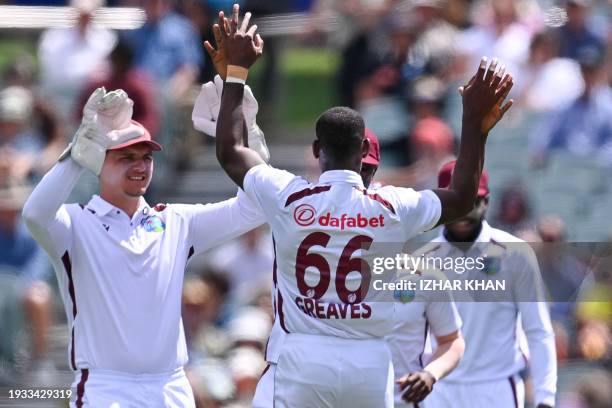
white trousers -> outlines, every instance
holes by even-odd
[[[70,408],[135,408],[139,407],[156,408],[195,408],[195,403],[191,387],[183,369],[179,368],[173,372],[160,374],[148,374],[136,375],[105,370],[89,369],[84,369],[77,372],[71,390]]]
[[[432,393],[425,398],[418,406],[426,408],[524,408],[524,385],[522,379],[517,375],[506,378],[492,381],[468,383],[450,383],[443,380],[435,384]]]
[[[253,408],[393,408],[393,370],[390,353],[384,340],[380,339],[356,340],[325,336],[294,334],[288,334],[285,341],[277,364],[271,364],[263,375],[258,384],[253,403]]]

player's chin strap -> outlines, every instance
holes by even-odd
[[[213,137],[216,137],[216,128],[223,88],[223,81],[219,75],[215,75],[214,82],[210,81],[202,85],[201,90],[196,100],[192,114],[192,118],[195,128]],[[253,94],[251,89],[248,85],[244,87],[243,108],[243,112],[247,127],[249,148],[257,152],[264,161],[268,162],[270,157],[263,131],[259,127],[256,122],[256,117],[258,110],[258,103]]]

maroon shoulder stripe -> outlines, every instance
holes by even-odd
[[[288,197],[286,201],[285,206],[286,207],[292,203],[306,197],[328,191],[331,189],[331,186],[316,186],[318,187],[309,188],[293,193]]]
[[[68,252],[66,251],[63,255],[61,259],[64,267],[66,271],[68,279],[68,289],[72,304],[73,320],[73,325],[71,335],[71,366],[73,370],[76,370],[75,348],[74,329],[74,320],[77,314],[77,308],[76,304],[75,291],[72,274],[72,269],[70,257]]]
[[[78,408],[82,408],[84,403],[83,400],[85,389],[85,384],[88,378],[89,373],[88,369],[82,369],[81,372],[81,379],[77,386],[77,392],[76,407]]]
[[[368,190],[361,188],[357,188],[361,191],[362,191],[365,196],[380,203],[394,214],[396,214],[396,212],[392,204],[387,200],[382,197],[378,194],[374,193],[369,193]]]

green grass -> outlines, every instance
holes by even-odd
[[[32,40],[25,38],[12,38],[0,41],[0,72],[4,71],[6,67],[21,55],[28,54],[36,58],[36,43]]]
[[[278,113],[281,121],[293,126],[312,126],[313,122],[320,114],[324,110],[335,104],[336,100],[336,85],[334,77],[339,61],[336,54],[327,49],[293,48],[284,52],[280,60],[283,83],[281,99],[282,103],[278,107]]]

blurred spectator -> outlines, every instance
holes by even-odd
[[[373,35],[372,30],[376,29],[381,20],[388,15],[393,6],[399,2],[398,0],[382,0],[378,1],[356,0],[318,0],[312,5],[313,22],[328,21],[330,17],[335,19],[337,23],[336,28],[328,34],[332,47],[339,49],[341,54],[340,65],[337,77],[337,81],[340,100],[340,104],[352,107],[356,107],[355,91],[357,84],[366,76],[371,73],[371,66],[374,57],[373,52],[379,51],[377,42],[383,42],[379,35]],[[315,25],[315,31],[321,28]]]
[[[580,50],[589,47],[602,48],[604,44],[602,40],[589,28],[588,19],[590,8],[593,2],[592,0],[566,0],[566,8],[568,20],[566,24],[559,29],[561,41],[561,56],[578,60],[580,55]]]
[[[90,76],[98,70],[104,70],[106,58],[114,47],[116,40],[116,34],[108,29],[96,25],[92,23],[95,10],[104,4],[104,0],[71,0],[70,5],[76,8],[79,14],[76,25],[68,28],[55,28],[47,30],[42,34],[38,49],[41,73],[41,85],[44,95],[55,105],[59,115],[65,120],[71,121],[77,99]]]
[[[584,92],[567,107],[556,111],[543,119],[540,128],[534,132],[532,143],[535,153],[535,164],[540,164],[544,162],[547,154],[553,149],[563,149],[577,155],[589,156],[607,166],[612,166],[612,92],[607,82],[605,67],[605,58],[603,49],[589,46],[580,50],[578,58],[585,86]]]
[[[521,69],[528,56],[531,39],[531,32],[527,25],[523,23],[519,17],[518,9],[519,3],[512,0],[490,0],[482,3],[483,7],[473,14],[483,20],[473,21],[475,25],[460,34],[457,46],[457,54],[458,58],[455,65],[459,77],[463,80],[466,73],[471,71],[473,67],[478,66],[481,56],[490,56],[499,58],[506,66],[506,71],[513,74],[515,84],[513,90],[515,94],[520,92],[522,81]]]
[[[217,20],[217,15],[218,11],[223,10],[228,11],[224,5],[215,3],[224,3],[224,1],[217,2],[201,0],[187,0],[183,2],[183,11],[186,17],[188,18],[199,33],[199,45],[207,41],[216,46],[212,26]],[[202,84],[212,80],[216,74],[212,61],[207,52],[204,52],[199,68],[199,74],[196,82]],[[229,7],[231,12],[231,1]]]
[[[236,406],[245,407],[250,407],[257,383],[266,365],[264,353],[266,344],[272,325],[272,321],[266,312],[257,307],[246,307],[239,310],[235,318],[230,321],[228,325],[229,334],[232,341],[233,347],[229,354],[228,362],[234,381],[236,390],[235,401]]]
[[[48,333],[53,321],[52,314],[52,301],[51,290],[45,281],[49,278],[51,269],[46,256],[27,231],[21,217],[21,210],[32,189],[25,186],[4,184],[0,189],[0,281],[5,282],[6,275],[16,278],[16,300],[20,303],[15,308],[17,313],[23,313],[24,320],[20,322],[12,316],[0,316],[0,334],[14,340],[20,329],[20,324],[28,327],[31,341],[30,356],[31,360],[29,370],[32,375],[29,379],[29,383],[41,386],[46,385],[54,374],[53,363],[48,359],[49,345]],[[0,356],[0,362],[4,359],[14,363],[14,356]],[[0,302],[3,303],[12,297],[2,295]],[[7,305],[3,305],[0,310],[7,309]],[[8,288],[3,287],[1,293]]]
[[[584,90],[584,84],[578,63],[572,59],[559,57],[560,40],[558,32],[550,30],[537,33],[533,38],[531,44],[528,64],[525,70],[524,91],[521,97],[524,101],[525,107],[535,112],[546,112],[565,107],[577,98]]]
[[[498,214],[495,217],[493,224],[498,228],[513,234],[527,230],[531,227],[530,212],[527,195],[524,190],[510,184],[501,194]]]
[[[34,84],[35,78],[35,62],[33,57],[27,53],[23,53],[15,58],[4,70],[2,76],[2,82],[5,87],[15,86],[19,86],[27,88],[31,88]]]
[[[248,232],[233,242],[220,248],[212,254],[211,260],[215,266],[228,273],[231,284],[231,297],[234,302],[239,305],[251,303],[262,289],[270,287],[272,279],[273,257],[271,241],[267,228],[263,226]]]
[[[91,93],[98,87],[105,86],[107,90],[120,89],[124,90],[134,102],[134,106],[133,119],[142,124],[155,137],[157,132],[159,119],[154,98],[155,93],[150,79],[147,74],[133,67],[133,51],[123,40],[119,40],[110,55],[110,71],[105,75],[89,83],[84,89],[80,96],[78,105],[75,112],[76,117],[80,118],[82,114],[82,109]]]
[[[458,35],[458,29],[443,19],[443,12],[448,2],[447,0],[417,0],[412,2],[415,24],[418,28],[419,36],[415,43],[411,48],[407,63],[416,71],[446,77],[451,65],[455,52],[455,45]]]
[[[174,0],[142,0],[142,7],[146,10],[147,20],[144,26],[136,30],[124,32],[124,36],[134,51],[135,59],[135,66],[151,75],[164,95],[175,101],[185,94],[197,77],[200,65],[203,59],[203,47],[198,42],[198,36],[194,26],[184,17],[174,12]]]
[[[377,53],[370,52],[364,43],[359,63],[347,64],[346,69],[351,71],[354,80],[353,84],[345,83],[357,110],[363,115],[366,124],[377,136],[381,146],[383,167],[394,167],[406,165],[409,161],[407,154],[407,136],[410,119],[406,107],[406,92],[409,81],[414,78],[409,68],[404,71],[410,48],[416,38],[416,28],[410,13],[403,11],[391,17],[388,25],[390,30],[389,39],[378,39],[382,46],[376,48]]]
[[[231,345],[227,333],[221,326],[226,308],[226,301],[230,286],[229,281],[219,271],[210,269],[204,272],[201,276],[189,277],[185,282],[183,292],[183,319],[187,344],[191,364],[209,356],[219,356],[224,354]]]
[[[234,408],[247,408],[252,407],[252,402],[259,379],[266,366],[263,353],[249,347],[240,347],[232,350],[229,359],[229,365],[235,385],[236,393],[235,397],[236,401],[230,406]]]
[[[415,122],[432,117],[441,118],[444,105],[444,100],[447,89],[447,85],[438,77],[431,75],[425,75],[417,79],[411,87],[410,98]]]
[[[611,357],[612,339],[610,335],[610,327],[603,322],[595,320],[589,320],[587,321],[579,322],[579,326],[577,336],[578,356],[587,360],[593,361],[600,360],[604,360]]]
[[[58,157],[60,146],[64,145],[58,132],[58,125],[55,119],[41,101],[36,107],[34,97],[28,89],[18,86],[11,86],[0,91],[0,183],[7,183],[9,179],[13,183],[22,183],[32,176],[37,176],[45,172]],[[38,132],[35,119],[39,119],[40,127],[45,133]]]
[[[558,408],[609,408],[612,404],[612,373],[599,369],[585,374],[579,378],[572,377],[570,388],[571,390],[571,395],[562,399],[558,404]]]
[[[252,348],[260,352],[264,352],[269,333],[272,327],[272,322],[267,312],[258,307],[248,306],[240,309],[236,315],[228,324],[228,331],[233,347],[247,347]]]
[[[454,159],[453,153],[454,149],[453,136],[451,130],[441,119],[434,117],[427,117],[418,121],[411,136],[411,140],[413,148],[413,153],[416,161],[409,166],[398,169],[394,171],[385,172],[381,177],[384,183],[393,185],[411,187],[419,190],[424,189],[436,188],[437,184],[437,172],[442,165]]]
[[[537,229],[542,241],[537,254],[544,283],[549,295],[551,308],[551,319],[564,324],[566,328],[571,329],[572,321],[579,295],[589,271],[586,265],[577,258],[572,251],[572,247],[567,243],[566,238],[565,225],[559,216],[549,215],[543,217],[538,221]]]

